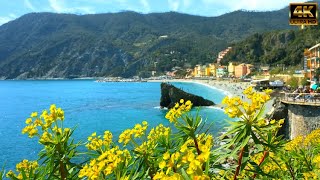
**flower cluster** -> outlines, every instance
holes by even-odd
[[[35,136],[35,135],[39,135],[38,132],[38,127],[41,127],[43,131],[44,130],[47,130],[52,124],[58,120],[64,121],[64,111],[60,108],[56,108],[56,104],[55,106],[54,104],[50,106],[50,115],[47,110],[44,110],[40,116],[41,117],[39,117],[37,112],[35,112],[31,113],[30,117],[26,119],[25,123],[28,125],[22,130],[23,135],[24,134],[29,134],[27,135],[31,138]],[[61,134],[62,132],[62,130],[56,127],[52,130],[54,131]]]
[[[101,139],[101,136],[97,136],[95,131],[93,134],[92,132],[91,136],[88,137],[88,144],[87,142],[86,146],[88,149],[89,150],[95,150],[99,149],[104,145],[108,147],[109,147],[109,146],[112,142],[112,137],[113,137],[111,132],[109,131],[105,131],[103,137],[103,139]]]
[[[123,164],[125,168],[128,164],[128,163],[131,158],[131,156],[128,150],[127,149],[121,150],[120,150],[118,146],[115,147],[110,149],[103,152],[102,153],[99,157],[91,160],[90,163],[85,165],[80,171],[78,177],[81,178],[86,177],[91,180],[101,179],[101,178],[109,175],[116,171],[118,167],[122,164]]]
[[[187,112],[191,110],[192,106],[192,104],[190,100],[189,100],[184,103],[184,100],[182,99],[179,101],[180,103],[177,102],[174,107],[170,109],[170,111],[166,114],[165,118],[169,120],[170,122],[174,122],[174,123],[176,122],[178,118],[180,118],[182,114]]]
[[[122,144],[126,145],[132,140],[135,138],[139,138],[145,135],[145,131],[146,131],[148,127],[148,123],[145,121],[143,121],[142,124],[136,124],[133,129],[128,129],[122,132],[119,137],[119,143],[124,143]]]
[[[38,168],[38,164],[37,161],[29,161],[25,159],[24,160],[17,164],[16,167],[16,171],[20,173],[17,176],[11,169],[6,175],[6,177],[14,179],[24,179],[25,177],[28,178],[32,179],[32,175],[33,177]]]
[[[246,89],[245,89],[243,93],[246,97],[246,98],[250,100],[250,103],[246,102],[244,102],[239,98],[241,97],[231,97],[231,98],[227,96],[223,99],[222,104],[226,104],[227,106],[225,109],[225,113],[231,118],[240,117],[244,115],[249,116],[253,115],[262,108],[262,107],[270,98],[270,93],[273,91],[269,89],[264,90],[264,94],[260,93],[254,92],[252,86],[251,86]]]
[[[164,153],[159,163],[160,172],[159,170],[154,178],[155,179],[159,179],[168,178],[173,176],[177,177],[177,173],[181,168],[185,168],[188,175],[194,179],[210,179],[209,176],[203,174],[203,168],[205,163],[209,161],[210,153],[213,143],[213,138],[211,135],[201,134],[195,139],[189,139],[181,146],[179,151],[171,153],[168,151]],[[199,151],[196,150],[199,149]]]

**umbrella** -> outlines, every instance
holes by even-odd
[[[311,89],[315,90],[319,87],[318,84],[313,84],[311,87]]]

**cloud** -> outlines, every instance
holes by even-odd
[[[65,9],[62,4],[58,3],[58,1],[56,0],[49,0],[50,7],[55,11],[60,13],[61,12],[65,11]],[[61,0],[60,2],[62,2]]]
[[[93,9],[93,8],[87,6],[73,7],[72,8],[66,7],[63,0],[49,0],[49,4],[52,9],[56,12],[61,13],[74,13],[89,14],[93,14],[96,12]]]
[[[24,5],[28,8],[33,11],[36,11],[35,7],[33,6],[29,0],[24,0]]]
[[[180,1],[178,0],[168,0],[169,9],[172,11],[177,11],[178,10],[180,5]]]
[[[271,10],[277,10],[284,7],[289,5],[289,3],[293,1],[289,0],[280,0],[282,1],[276,0],[270,0],[266,1],[258,0],[227,0],[223,1],[219,0],[203,0],[201,1],[204,6],[208,8],[212,7],[212,9],[220,9],[218,8],[224,9],[228,11],[233,11],[241,9],[250,10],[264,11]],[[303,0],[301,1],[305,1],[307,0]]]
[[[142,10],[145,12],[149,12],[150,10],[150,6],[147,0],[140,0],[140,4],[142,5],[144,9]]]
[[[16,19],[14,18],[9,16],[1,17],[0,15],[0,26],[10,21]]]
[[[192,0],[183,0],[183,6],[186,8],[190,6],[192,2],[190,1]]]

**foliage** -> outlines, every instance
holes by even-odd
[[[255,64],[283,65],[285,67],[299,65],[301,70],[303,66],[303,52],[305,48],[309,48],[317,44],[320,40],[319,38],[320,36],[319,25],[314,27],[307,27],[302,30],[290,30],[274,31],[263,33],[255,34],[240,42],[232,44],[233,49],[226,55],[224,63],[226,63],[229,61],[237,61]]]
[[[266,102],[270,99],[271,90],[267,89],[263,93],[255,92],[250,86],[243,93],[249,101],[242,101],[240,97],[227,97],[222,101],[226,105],[225,113],[232,118],[237,118],[237,121],[231,121],[227,132],[216,139],[208,132],[209,128],[198,113],[191,113],[192,103],[181,99],[165,116],[173,126],[167,127],[161,124],[150,129],[146,121],[131,128],[123,131],[115,141],[111,131],[105,131],[103,135],[99,135],[95,132],[90,135],[84,146],[88,149],[83,153],[78,153],[76,149],[80,144],[75,144],[71,137],[73,130],[63,128],[64,114],[63,110],[52,105],[49,112],[45,110],[39,117],[36,111],[26,121],[26,127],[21,131],[31,137],[39,137],[39,143],[45,147],[39,154],[39,159],[35,161],[24,160],[16,165],[16,172],[10,171],[5,175],[11,179],[116,179],[120,180],[143,179],[200,179],[204,180],[211,179],[302,179],[318,178],[320,172],[320,130],[315,130],[305,137],[300,136],[291,141],[286,141],[276,134],[285,120],[278,120],[266,119],[262,117]],[[70,163],[73,159],[85,156],[87,160]]]
[[[290,85],[290,87],[294,89],[298,88],[299,84],[299,79],[297,77],[291,76],[289,80],[287,82],[288,85]]]
[[[301,81],[301,85],[303,86],[307,86],[309,84],[310,86],[310,82],[308,82],[308,78],[304,77]]]
[[[86,76],[129,76],[138,75],[140,71],[154,67],[160,74],[176,66],[182,67],[185,63],[189,63],[193,66],[199,63],[210,63],[216,59],[218,52],[226,48],[228,43],[241,40],[254,33],[282,29],[291,29],[287,22],[287,8],[273,12],[253,12],[237,11],[217,17],[203,17],[177,13],[173,12],[144,14],[128,12],[82,15],[45,13],[33,13],[27,14],[15,20],[0,26],[0,69],[0,78],[32,78],[45,77],[54,78],[61,77],[70,78]],[[154,62],[159,63],[155,68]]]

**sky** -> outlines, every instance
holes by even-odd
[[[289,3],[294,1],[286,0],[0,0],[0,25],[17,18],[25,14],[33,12],[49,12],[62,13],[85,14],[92,14],[124,11],[128,10],[142,13],[165,12],[173,11],[190,14],[204,16],[218,16],[230,12],[241,9],[247,10],[262,11],[278,10],[289,5]],[[300,0],[297,2],[302,2],[305,0]]]

